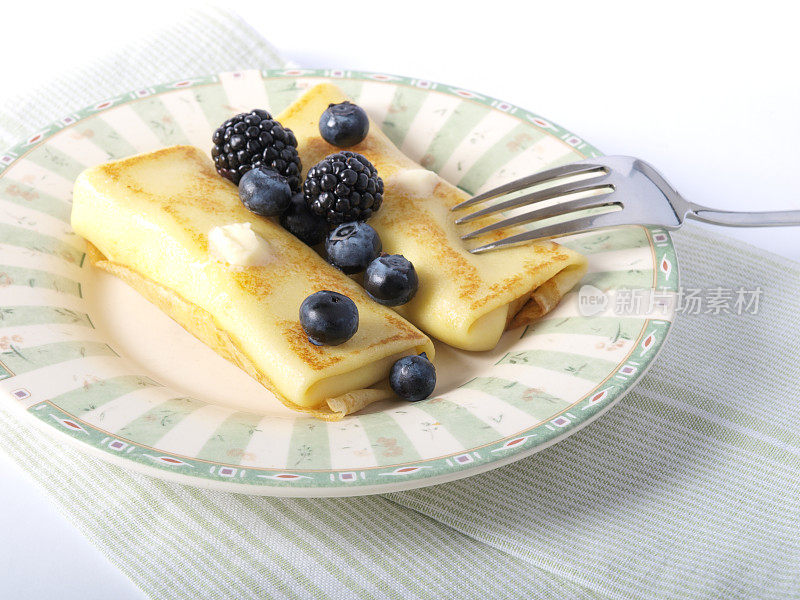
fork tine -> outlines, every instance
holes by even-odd
[[[513,207],[525,205],[553,199],[563,196],[599,189],[606,187],[611,187],[607,184],[601,184],[587,185],[587,180],[581,180],[577,182],[571,182],[543,190],[522,195],[490,206],[460,218],[455,221],[457,225],[471,221],[494,213],[503,211]]]
[[[480,202],[529,187],[547,181],[594,171],[605,175],[609,172],[604,166],[596,164],[572,163],[547,170],[516,180],[475,196],[451,208],[452,211],[459,210]]]
[[[506,219],[461,236],[462,240],[472,239],[492,231],[510,226],[544,219],[583,210],[611,205],[616,203],[609,195],[615,192],[610,188],[606,192],[592,196],[563,202],[550,206],[538,209]],[[603,186],[599,189],[609,186]]]
[[[622,218],[614,218],[603,221],[603,217],[614,215],[622,215],[625,211],[619,211],[610,214],[593,215],[562,222],[548,226],[537,228],[468,250],[472,253],[478,254],[511,245],[517,245],[527,241],[557,237],[612,226],[630,224]]]

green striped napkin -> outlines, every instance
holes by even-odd
[[[1,449],[32,474],[72,522],[151,598],[537,598],[800,599],[800,368],[797,361],[800,324],[800,265],[690,226],[675,235],[684,289],[761,289],[757,314],[716,314],[686,310],[676,322],[664,352],[639,386],[598,422],[533,457],[470,479],[409,492],[353,499],[273,499],[199,490],[141,476],[94,459],[40,434],[0,407]],[[196,12],[136,48],[0,108],[0,142],[7,145],[68,111],[101,98],[158,81],[244,67],[270,67],[282,64],[270,46],[238,18],[218,11]],[[214,46],[221,37],[235,42]],[[236,35],[218,35],[221,27]]]

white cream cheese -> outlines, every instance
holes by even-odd
[[[244,267],[263,266],[273,261],[275,257],[268,242],[251,229],[251,223],[235,223],[227,225],[214,227],[208,232],[209,251],[212,257],[219,261],[223,262],[235,267]]]
[[[409,169],[393,175],[389,178],[391,187],[395,189],[399,189],[414,197],[421,198],[431,197],[439,180],[437,174],[427,169]]]

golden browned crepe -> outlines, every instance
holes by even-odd
[[[200,150],[189,146],[176,146],[87,169],[75,183],[72,220],[73,230],[90,242],[90,256],[96,265],[121,278],[207,345],[254,377],[290,408],[333,421],[392,394],[381,383],[398,357],[424,352],[433,357],[433,346],[429,338],[394,312],[370,300],[362,288],[273,221],[253,214],[242,205],[235,186],[217,174],[211,162]],[[315,346],[309,342],[299,323],[299,307],[304,298],[318,290],[333,290],[352,298],[359,310],[359,329],[352,339],[338,346]],[[209,250],[208,234],[212,227],[245,222],[267,243],[267,260],[260,266],[232,266],[217,259]]]
[[[420,279],[419,291],[409,303],[395,310],[427,333],[455,347],[468,350],[489,350],[495,347],[506,328],[527,324],[553,309],[565,294],[580,280],[586,269],[586,260],[579,254],[549,240],[477,255],[469,253],[460,236],[486,221],[456,227],[450,208],[468,198],[467,194],[405,156],[375,124],[371,123],[367,138],[349,150],[362,154],[374,164],[384,181],[384,200],[381,209],[368,221],[380,234],[385,252],[403,255],[413,263]],[[319,118],[330,103],[340,103],[348,98],[332,84],[320,84],[309,90],[277,118],[283,125],[293,130],[298,140],[298,149],[305,172],[325,156],[340,151],[319,137]],[[509,232],[495,232],[496,238],[503,237]],[[489,234],[481,243],[487,243],[494,238]]]

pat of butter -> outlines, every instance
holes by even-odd
[[[267,241],[252,230],[250,223],[236,223],[227,225],[214,227],[208,232],[209,251],[212,257],[220,261],[236,267],[250,267],[267,265],[274,260],[274,255]]]
[[[414,197],[423,198],[432,196],[439,179],[436,173],[426,169],[409,169],[391,176],[388,182],[391,187],[402,191]]]

